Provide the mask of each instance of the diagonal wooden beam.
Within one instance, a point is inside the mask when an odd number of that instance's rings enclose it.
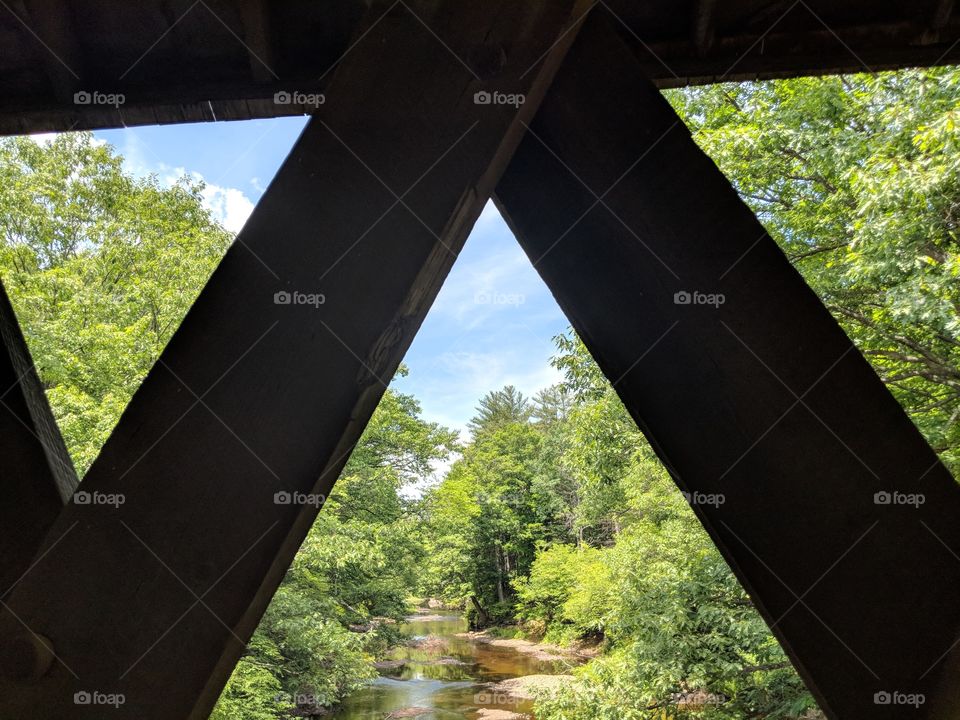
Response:
[[[496,192],[498,203],[526,252],[663,461],[830,718],[955,718],[959,711],[956,675],[943,670],[958,655],[960,566],[960,489],[889,392],[660,94],[639,72],[637,63],[601,15],[588,19]],[[919,708],[901,703],[914,692],[926,696]]]
[[[3,459],[3,466],[0,502],[0,601],[4,600],[12,588],[28,569],[44,537],[73,493],[78,483],[72,463],[48,404],[14,311],[4,289],[0,283],[0,455]]]
[[[365,28],[334,74],[323,104],[122,418],[81,487],[100,501],[66,508],[47,537],[47,555],[12,593],[0,621],[4,646],[20,648],[6,663],[28,679],[0,681],[0,718],[103,718],[104,707],[75,704],[75,693],[123,694],[125,701],[110,717],[167,720],[206,718],[316,514],[315,498],[328,493],[510,157],[576,30],[569,27],[582,10],[570,2],[515,3],[511,0],[475,4],[407,0],[374,4]],[[476,102],[476,92],[525,93],[524,105]],[[69,543],[50,544],[75,522]]]

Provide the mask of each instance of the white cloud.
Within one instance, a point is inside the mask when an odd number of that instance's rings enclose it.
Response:
[[[124,134],[124,142],[121,152],[123,156],[125,171],[139,177],[156,175],[161,185],[169,187],[185,176],[205,184],[202,194],[203,205],[224,228],[231,232],[238,233],[253,211],[255,204],[240,188],[222,186],[208,181],[201,173],[182,167],[173,167],[163,162],[133,130],[127,130]],[[253,178],[250,183],[254,184],[257,179]]]
[[[161,184],[171,186],[184,176],[188,176],[195,181],[205,183],[201,194],[204,205],[218,222],[230,232],[238,233],[252,213],[255,204],[241,189],[221,186],[207,181],[202,174],[194,171],[187,171],[184,167],[171,168],[161,165],[158,174]]]
[[[449,373],[458,381],[459,388],[477,399],[490,390],[498,389],[506,385],[513,385],[526,394],[531,395],[539,390],[561,380],[561,373],[548,364],[531,366],[529,362],[520,362],[526,353],[513,349],[496,352],[454,351],[442,353],[437,359],[437,366],[441,371]]]
[[[514,310],[532,294],[542,292],[542,286],[518,244],[498,252],[492,252],[481,258],[461,257],[455,265],[450,282],[444,283],[431,312],[450,316],[466,329],[476,327],[494,314]]]
[[[134,130],[128,129],[123,132],[123,145],[118,149],[122,156],[125,171],[137,177],[145,177],[153,173],[161,173],[170,168],[166,165],[149,150],[149,146],[141,140]],[[152,159],[148,161],[148,153]]]
[[[423,403],[424,410],[431,420],[466,433],[466,419],[473,416],[476,405],[485,394],[511,384],[530,398],[540,390],[562,380],[561,372],[549,364],[547,356],[540,357],[529,348],[512,348],[496,352],[450,351],[439,354],[432,368],[423,368],[421,372],[430,376],[429,382],[417,385],[416,393]],[[549,348],[543,348],[544,355],[549,352]]]
[[[35,133],[26,136],[39,145],[49,146],[58,136],[65,133],[52,132],[48,133]],[[91,145],[97,147],[103,146],[108,143],[104,140],[94,136],[91,141]]]
[[[480,399],[489,392],[511,384],[528,396],[561,380],[561,374],[549,364],[556,350],[551,339],[568,324],[546,287],[492,205],[488,205],[442,288],[406,359],[412,374],[397,381],[399,391],[413,393],[421,402],[425,418],[460,431],[463,439],[470,437],[466,427]]]
[[[59,133],[36,133],[27,136],[32,140],[39,145],[48,145],[52,143]]]
[[[205,206],[209,209],[216,219],[229,231],[238,233],[252,213],[254,208],[254,203],[240,190],[236,188],[227,188],[212,184],[207,184],[202,193]]]

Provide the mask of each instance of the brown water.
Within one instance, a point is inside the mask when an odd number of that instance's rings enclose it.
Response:
[[[403,663],[400,667],[380,670],[381,676],[369,686],[350,695],[331,717],[337,720],[384,720],[391,717],[413,717],[417,720],[447,720],[462,719],[477,720],[483,717],[481,710],[503,710],[532,717],[532,702],[515,700],[490,688],[490,684],[511,678],[534,674],[556,674],[569,672],[574,661],[542,661],[511,648],[494,646],[455,636],[466,631],[468,625],[462,617],[453,615],[431,620],[412,619],[404,628],[420,646],[397,648],[392,657]],[[413,715],[415,707],[423,711]]]

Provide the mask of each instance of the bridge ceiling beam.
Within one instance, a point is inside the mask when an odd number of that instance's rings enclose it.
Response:
[[[0,65],[3,69],[0,135],[296,115],[313,111],[308,104],[274,102],[275,93],[297,89],[305,93],[324,92],[331,68],[348,48],[370,0],[330,0],[313,3],[290,0],[138,0],[5,0],[0,6]],[[953,64],[960,62],[960,16],[953,0],[722,0],[603,0],[594,4],[616,15],[618,31],[634,49],[645,73],[660,87]]]

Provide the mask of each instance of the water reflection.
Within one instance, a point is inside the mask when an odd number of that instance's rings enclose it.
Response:
[[[509,647],[499,647],[456,636],[467,629],[466,621],[461,616],[444,616],[434,619],[418,619],[407,624],[404,629],[414,637],[411,647],[398,648],[380,670],[381,676],[372,685],[351,695],[332,716],[336,720],[380,720],[409,717],[418,720],[448,720],[462,718],[473,720],[492,716],[489,711],[498,710],[505,719],[509,712],[532,718],[532,702],[515,700],[492,690],[489,685],[509,678],[535,674],[569,673],[569,662],[542,661]]]

